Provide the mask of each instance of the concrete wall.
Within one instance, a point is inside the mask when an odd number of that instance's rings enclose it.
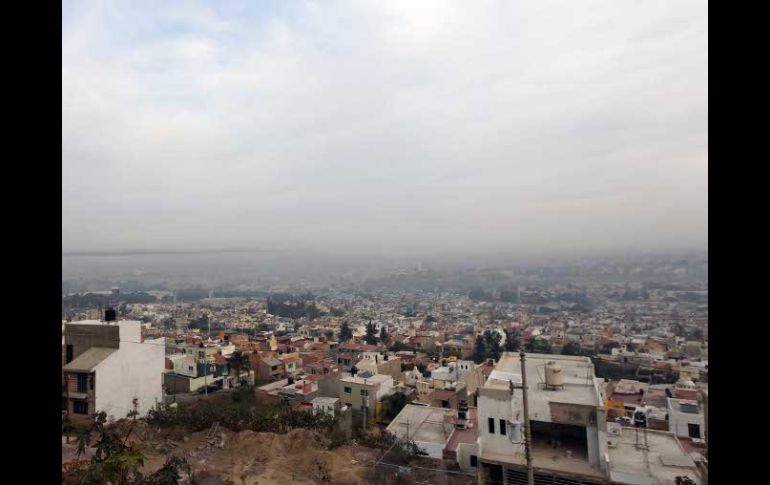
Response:
[[[486,389],[482,388],[479,392],[477,417],[479,439],[483,446],[484,451],[505,454],[512,454],[521,446],[510,442],[507,429],[505,435],[500,435],[500,418],[506,421],[516,419],[513,415],[511,400],[513,399],[513,405],[516,410],[521,410],[520,400],[515,393],[512,398],[509,391],[503,390]],[[490,417],[494,419],[494,432],[490,434],[488,423]],[[518,417],[519,421],[523,416],[523,412]]]
[[[119,337],[119,325],[84,324],[68,323],[65,326],[65,345],[73,345],[73,359],[92,347],[118,348],[120,340]]]
[[[138,398],[138,411],[142,417],[157,403],[163,402],[162,380],[165,366],[165,344],[163,339],[139,343],[135,342],[130,330],[126,336],[131,340],[121,342],[119,350],[102,361],[96,368],[95,406],[97,411],[105,411],[109,417],[116,419],[124,418],[132,408],[132,399]]]
[[[470,461],[470,456],[474,455],[478,458],[480,454],[478,450],[478,445],[475,443],[459,443],[456,452],[456,458],[458,466],[465,471],[475,471],[477,467],[472,467]]]
[[[343,404],[350,403],[354,410],[361,411],[365,403],[367,397],[361,396],[361,390],[364,389],[369,391],[368,400],[368,417],[373,417],[376,410],[377,395],[377,390],[374,385],[366,385],[355,383],[347,382],[340,380],[339,383],[339,398]],[[351,393],[345,393],[343,389],[348,386],[351,390]]]
[[[689,429],[688,424],[695,424],[699,425],[700,436],[697,437],[704,440],[705,434],[705,418],[703,414],[684,413],[675,409],[676,404],[672,405],[670,398],[668,401],[669,431],[676,435],[677,437],[690,438]]]

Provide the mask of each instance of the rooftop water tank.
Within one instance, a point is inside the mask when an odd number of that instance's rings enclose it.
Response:
[[[545,378],[547,387],[552,387],[563,386],[563,377],[562,370],[561,366],[551,360],[545,364]]]

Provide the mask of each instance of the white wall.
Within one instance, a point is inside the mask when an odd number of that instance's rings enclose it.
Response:
[[[478,445],[475,443],[459,443],[456,451],[456,455],[458,466],[462,469],[466,471],[474,471],[478,468],[471,466],[470,461],[470,456],[474,454],[478,458],[480,454],[478,451]]]
[[[113,419],[123,419],[132,409],[132,400],[136,397],[139,401],[138,411],[142,417],[156,404],[163,401],[162,380],[165,364],[165,347],[164,338],[138,343],[131,341],[121,341],[119,349],[99,364],[96,368],[95,406],[97,411],[104,411]]]
[[[700,439],[704,439],[705,425],[705,419],[703,414],[684,413],[676,409],[677,405],[673,403],[669,397],[668,401],[669,431],[673,433],[678,437],[690,438],[688,423],[689,424],[699,424]]]
[[[515,395],[512,397],[508,394],[508,399],[504,400],[497,399],[484,395],[480,395],[478,399],[477,423],[479,430],[478,435],[484,451],[505,454],[512,454],[521,449],[520,445],[511,443],[507,430],[505,435],[500,435],[500,418],[506,421],[515,420],[512,410],[511,398],[512,399],[516,410],[521,410],[520,401]],[[490,417],[495,419],[494,433],[489,433],[488,418]],[[522,419],[524,413],[520,413],[518,420]]]
[[[395,392],[393,378],[390,376],[388,376],[388,379],[382,381],[382,382],[377,389],[376,395],[376,399],[379,401]]]

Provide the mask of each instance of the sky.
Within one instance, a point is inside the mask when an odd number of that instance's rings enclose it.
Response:
[[[64,1],[62,26],[62,251],[183,250],[238,248],[368,254],[448,254],[543,251],[622,251],[708,247],[708,14],[706,1],[634,0],[431,1],[292,1],[228,2]]]

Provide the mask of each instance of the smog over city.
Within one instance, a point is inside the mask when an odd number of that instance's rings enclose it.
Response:
[[[326,259],[369,263],[410,262],[525,262],[530,259],[704,250],[707,246],[707,88],[707,7],[699,2],[485,2],[481,5],[465,2],[280,2],[244,3],[64,2],[62,43],[62,246],[66,269],[76,257],[165,255],[178,254],[224,252],[231,257],[262,252],[268,261]]]

